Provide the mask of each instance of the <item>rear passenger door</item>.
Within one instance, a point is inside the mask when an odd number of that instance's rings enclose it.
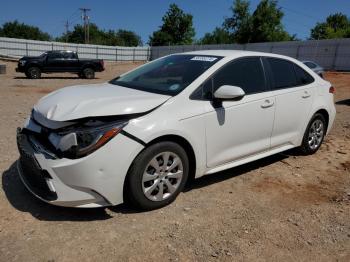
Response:
[[[76,53],[72,52],[62,52],[63,57],[62,66],[63,67],[65,68],[65,71],[70,72],[78,72],[80,69],[79,65],[79,61]]]
[[[271,148],[274,148],[291,145],[297,146],[304,131],[304,127],[308,119],[315,93],[314,78],[303,69],[294,63],[285,59],[273,58],[264,58],[264,67],[268,70],[273,95],[275,96],[276,106],[273,129],[271,139]]]

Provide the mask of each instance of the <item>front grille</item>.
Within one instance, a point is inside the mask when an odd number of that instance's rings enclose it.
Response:
[[[17,143],[20,155],[19,161],[21,169],[21,176],[27,185],[35,194],[44,199],[50,201],[57,199],[57,194],[51,191],[48,186],[46,180],[51,178],[49,174],[46,170],[42,170],[35,158],[30,149],[30,144],[27,135],[20,132],[18,132],[17,137]]]

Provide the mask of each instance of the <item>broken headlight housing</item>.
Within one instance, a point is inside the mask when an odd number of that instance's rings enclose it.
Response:
[[[69,128],[69,130],[65,130],[60,132],[51,132],[48,138],[51,143],[56,149],[63,157],[72,158],[78,158],[83,157],[95,151],[104,145],[114,137],[121,132],[123,128],[129,122],[123,121],[109,123],[105,123],[98,121],[88,121],[83,126],[74,128],[74,127]]]

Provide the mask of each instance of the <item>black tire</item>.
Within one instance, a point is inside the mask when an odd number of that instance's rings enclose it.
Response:
[[[327,124],[325,119],[323,115],[319,113],[316,113],[312,118],[309,123],[305,131],[300,149],[301,153],[305,155],[310,155],[315,153],[320,147],[324,139],[327,129]],[[312,136],[310,139],[310,133],[312,133],[315,129],[314,125],[316,124],[317,126],[317,123],[322,123],[322,135],[316,135],[315,133],[314,139],[318,138],[317,143],[315,142],[314,146],[310,145],[312,138]]]
[[[129,170],[126,181],[125,192],[125,196],[127,197],[127,201],[138,208],[145,210],[151,210],[163,207],[174,201],[178,195],[183,189],[187,181],[189,170],[189,162],[188,157],[184,149],[176,143],[172,142],[160,142],[150,146],[140,153],[135,159]],[[161,194],[163,198],[167,193],[169,196],[162,200],[150,200],[144,192],[144,187],[146,183],[153,183],[150,185],[156,184],[156,180],[153,181],[143,182],[143,177],[152,159],[159,155],[168,152],[174,154],[181,160],[182,174],[182,178],[178,182],[177,188],[171,193],[167,188],[167,184],[160,179],[156,179],[160,181],[155,188],[156,192],[160,185],[165,193]],[[170,156],[166,167],[168,167],[168,163],[173,164],[175,157],[172,161]],[[157,175],[156,171],[153,175]],[[166,175],[164,179],[167,179]]]
[[[89,79],[94,79],[95,77],[95,71],[91,68],[85,68],[82,73],[84,77],[84,78]]]
[[[26,70],[25,74],[28,78],[33,79],[37,79],[41,78],[41,72],[40,68],[36,67],[30,67]]]

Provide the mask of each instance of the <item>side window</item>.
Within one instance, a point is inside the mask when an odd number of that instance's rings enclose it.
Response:
[[[63,52],[62,54],[64,59],[74,59],[75,58],[75,54],[72,52]]]
[[[212,79],[213,81],[212,77],[210,77],[198,88],[191,94],[190,98],[194,100],[210,100],[213,98],[212,93]]]
[[[249,57],[236,60],[225,66],[217,73],[215,75],[213,79],[214,91],[218,89],[221,85],[232,85],[240,87],[244,90],[246,94],[252,94],[261,92],[266,91],[266,87],[264,73],[261,63],[260,58],[256,57]]]
[[[49,53],[48,56],[49,59],[54,59],[63,58],[62,54],[58,52],[54,52],[56,53]]]
[[[314,82],[314,78],[303,69],[302,68],[295,64],[294,65],[297,81],[297,85],[306,85],[311,83]]]
[[[291,62],[286,60],[275,58],[267,58],[271,71],[273,80],[272,87],[274,89],[289,88],[297,85],[297,82],[294,70],[294,63]]]

